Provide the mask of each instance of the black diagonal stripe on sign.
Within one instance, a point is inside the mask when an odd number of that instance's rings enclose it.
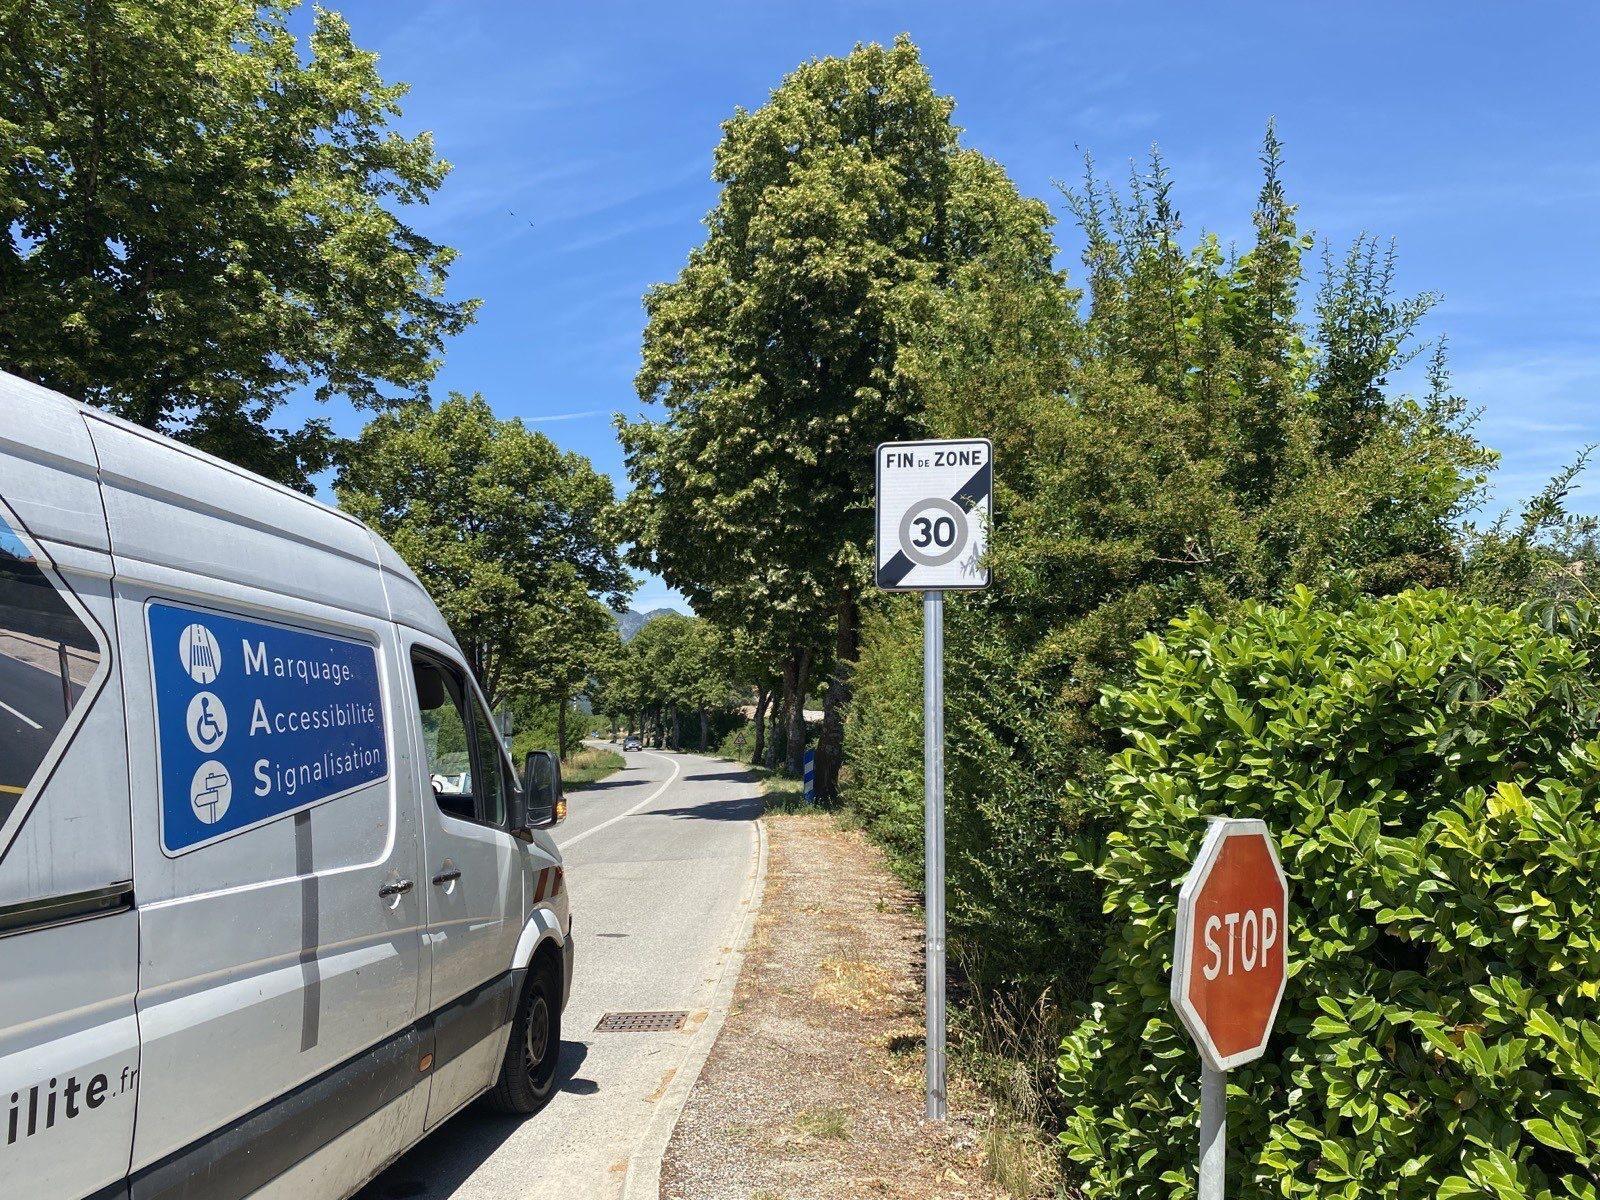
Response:
[[[992,485],[992,464],[986,462],[951,499],[969,512],[989,496]]]
[[[969,512],[988,497],[992,486],[992,463],[986,463],[951,497],[952,501]],[[879,587],[890,588],[898,586],[915,566],[911,559],[902,552],[897,552],[892,559],[879,570],[877,581]]]
[[[878,571],[878,586],[884,588],[892,588],[897,586],[905,577],[915,565],[903,552],[897,552],[892,559]]]

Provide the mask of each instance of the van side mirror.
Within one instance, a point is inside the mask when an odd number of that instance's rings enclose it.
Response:
[[[532,751],[525,758],[522,782],[522,792],[518,802],[519,810],[513,823],[513,834],[521,837],[534,829],[551,827],[561,822],[566,817],[566,803],[563,790],[559,763],[553,754],[547,751]]]

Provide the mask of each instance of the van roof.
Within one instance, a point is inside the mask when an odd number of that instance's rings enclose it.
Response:
[[[386,577],[397,576],[402,588],[389,587],[392,617],[456,644],[445,623],[417,576],[384,539],[358,518],[318,499],[273,481],[196,448],[6,372],[0,370],[0,403],[18,402],[40,406],[64,406],[79,413],[85,421],[108,425],[231,476],[244,489],[259,489],[302,506],[313,527],[319,522],[336,522],[347,539],[352,528],[360,531],[373,547],[372,564]],[[168,491],[183,475],[182,471],[160,481]],[[329,541],[339,540],[331,523],[328,532]],[[249,507],[247,497],[241,497],[240,509]]]

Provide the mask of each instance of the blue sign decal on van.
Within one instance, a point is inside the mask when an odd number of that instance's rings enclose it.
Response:
[[[376,648],[361,642],[175,604],[151,602],[146,609],[153,666],[159,750],[163,846],[170,853],[177,853],[317,804],[386,778],[390,771]]]

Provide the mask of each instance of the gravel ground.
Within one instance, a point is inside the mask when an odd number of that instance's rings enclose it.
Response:
[[[923,1119],[921,919],[912,898],[890,873],[879,851],[858,831],[843,829],[828,815],[768,815],[770,846],[765,900],[747,953],[733,1008],[675,1130],[662,1171],[665,1200],[810,1200],[814,1198],[994,1198],[1001,1194],[983,1179],[971,1094],[953,1081],[950,1123],[942,1129]]]

